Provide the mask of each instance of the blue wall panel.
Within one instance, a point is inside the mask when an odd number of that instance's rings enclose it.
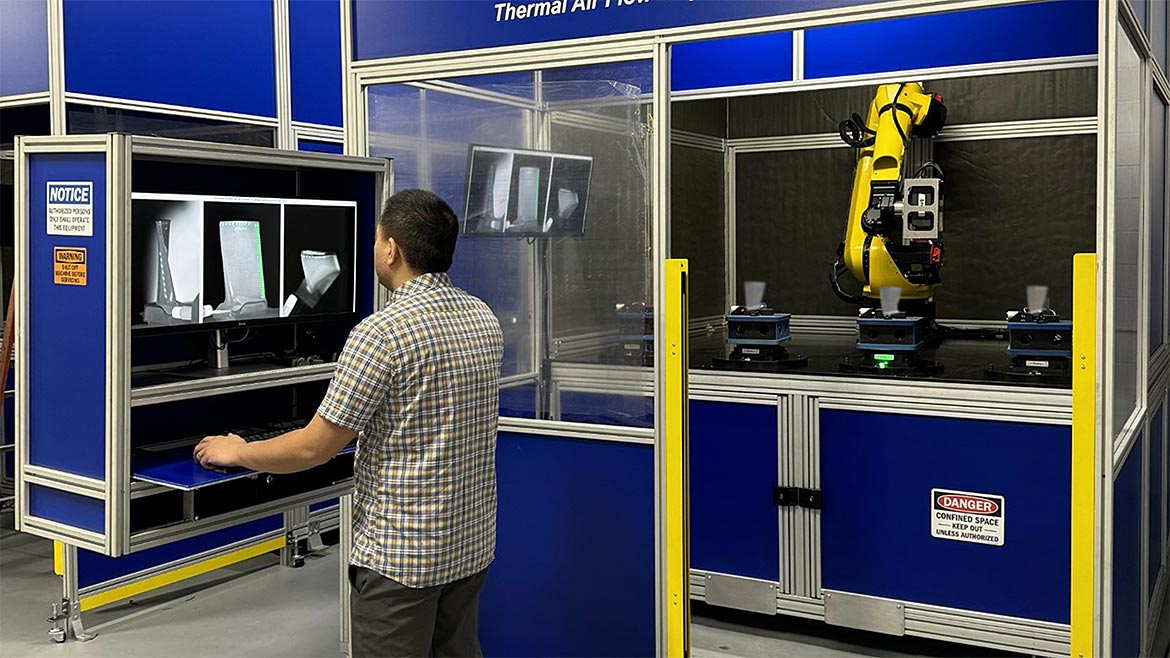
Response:
[[[793,41],[791,33],[777,33],[680,44],[672,48],[671,56],[671,91],[677,91],[790,81],[793,77]]]
[[[1053,2],[896,19],[812,29],[805,32],[805,78],[820,78],[959,65],[1094,54],[1097,46],[1097,3],[1078,0],[1061,0]]]
[[[1117,658],[1132,658],[1140,655],[1141,631],[1143,624],[1141,617],[1142,594],[1141,571],[1141,520],[1142,516],[1141,479],[1141,437],[1139,437],[1114,483],[1113,517],[1112,594],[1112,651],[1106,653]]]
[[[272,1],[266,0],[176,0],[161,2],[134,0],[64,0],[66,83],[68,91],[265,116],[275,117],[275,75]]]
[[[1152,418],[1147,439],[1149,443],[1149,461],[1147,466],[1149,473],[1149,486],[1146,504],[1149,516],[1148,547],[1148,558],[1149,568],[1148,573],[1147,596],[1153,595],[1162,562],[1162,539],[1164,531],[1162,524],[1162,485],[1164,453],[1162,428],[1164,409],[1160,409]]]
[[[343,154],[343,145],[337,143],[314,140],[300,139],[298,142],[298,150],[302,151],[327,153],[336,154]]]
[[[566,421],[637,427],[653,427],[653,413],[654,407],[653,398],[639,395],[604,394],[577,392],[562,392],[560,396],[560,420]]]
[[[27,328],[29,362],[34,365],[29,374],[29,463],[99,479],[105,478],[105,435],[106,231],[105,154],[89,154],[33,154],[29,156],[29,320]],[[93,182],[93,237],[48,236],[46,228],[48,182]],[[80,286],[54,284],[54,246],[86,248],[88,285]]]
[[[626,33],[877,3],[886,0],[797,0],[771,1],[749,0],[659,0],[655,1],[601,0],[580,5],[593,4],[596,8],[571,11],[575,0],[568,0],[563,14],[509,20],[498,7],[507,4],[496,0],[353,0],[354,53],[357,60],[463,50]],[[526,2],[509,2],[513,6],[530,4]]]
[[[508,417],[536,418],[536,402],[537,388],[535,383],[505,388],[500,390],[500,415]]]
[[[84,550],[78,552],[79,568],[79,587],[86,587],[186,558],[282,528],[283,521],[280,514],[156,547],[115,558]]]
[[[776,406],[693,401],[690,408],[691,568],[779,582],[779,511],[772,501],[772,490],[778,483],[778,422]]]
[[[481,597],[479,626],[485,656],[651,656],[655,653],[654,532],[654,471],[652,446],[538,436],[500,432],[497,454],[499,497],[497,552]]]
[[[0,96],[5,96],[48,91],[48,51],[47,2],[40,0],[5,0],[2,4],[3,17],[0,21]]]
[[[1061,623],[1069,623],[1071,466],[1069,427],[829,410],[821,411],[822,575],[824,588],[948,607]],[[1004,496],[1004,544],[993,546],[935,538],[931,534],[931,493],[932,487]]]
[[[342,126],[342,83],[340,3],[335,0],[289,0],[290,56],[292,104],[292,118],[296,121],[338,126]]]
[[[37,485],[29,485],[29,511],[31,516],[56,522],[73,527],[80,528],[101,534],[105,534],[105,517],[104,502],[101,500]]]
[[[336,506],[339,504],[339,499],[335,498],[310,505],[310,511],[314,512]]]

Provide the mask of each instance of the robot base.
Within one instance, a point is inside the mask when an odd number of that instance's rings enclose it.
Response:
[[[1039,368],[1012,364],[1005,366],[999,366],[992,364],[985,369],[985,374],[988,378],[1002,381],[1029,382],[1059,385],[1067,385],[1071,380],[1071,372],[1066,368]]]
[[[844,372],[865,374],[890,377],[903,377],[938,374],[943,370],[943,366],[936,361],[920,358],[914,352],[897,353],[890,355],[880,355],[887,358],[879,358],[873,353],[866,352],[846,357],[839,365],[840,370]]]
[[[772,372],[806,366],[808,359],[802,355],[785,353],[784,355],[777,355],[781,358],[765,360],[747,360],[731,358],[716,357],[711,360],[711,368],[718,370],[730,370],[760,372]]]

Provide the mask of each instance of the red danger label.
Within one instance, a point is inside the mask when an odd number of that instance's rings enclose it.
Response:
[[[992,546],[1003,546],[1005,541],[1004,497],[992,494],[938,489],[931,489],[931,535],[938,539],[982,544]]]
[[[965,495],[940,495],[937,500],[937,505],[944,509],[955,511],[979,514],[994,514],[1000,510],[999,504],[994,500],[987,498]]]

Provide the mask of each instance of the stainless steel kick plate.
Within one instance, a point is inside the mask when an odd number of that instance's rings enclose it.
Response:
[[[905,635],[905,607],[903,603],[892,600],[826,590],[823,594],[825,617],[825,622],[834,625],[900,636]]]
[[[712,605],[772,615],[777,613],[777,584],[765,581],[719,574],[705,574],[705,601]]]

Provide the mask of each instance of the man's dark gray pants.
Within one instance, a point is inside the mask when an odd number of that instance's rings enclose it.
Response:
[[[478,639],[478,597],[486,576],[486,571],[446,585],[423,588],[409,588],[366,568],[349,565],[351,612],[351,658],[480,658],[482,654]]]

